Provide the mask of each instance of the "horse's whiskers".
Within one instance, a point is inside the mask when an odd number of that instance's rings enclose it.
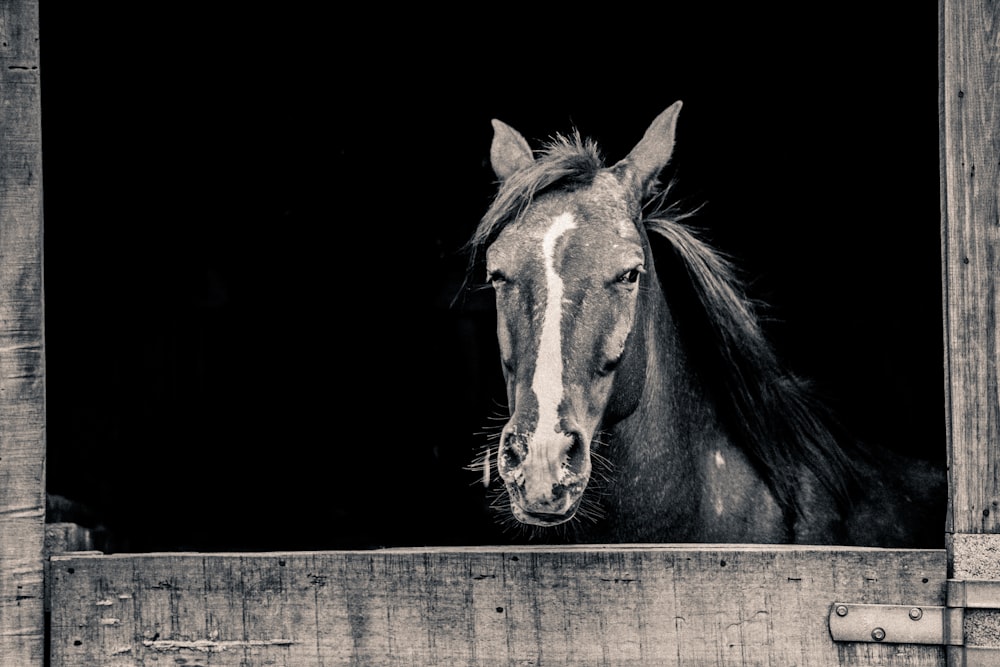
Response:
[[[471,484],[481,483],[484,488],[489,488],[494,478],[498,474],[496,460],[492,455],[494,447],[498,447],[504,425],[506,423],[507,417],[498,413],[494,413],[486,418],[498,422],[503,420],[503,424],[500,423],[487,424],[474,434],[485,439],[486,443],[484,450],[474,458],[470,465],[463,468],[479,474],[479,479]]]
[[[463,469],[479,474],[479,479],[470,483],[470,486],[480,482],[484,488],[489,488],[493,478],[497,473],[496,460],[492,455],[493,448],[488,443],[483,452],[474,458],[470,464],[463,467]],[[497,438],[490,438],[494,440]]]
[[[483,476],[482,483],[485,488],[490,487],[491,465],[491,449],[487,448],[486,454],[483,460],[482,465]]]
[[[585,495],[582,499],[574,519],[584,522],[596,523],[605,518],[606,514],[603,506],[595,499],[590,495]]]
[[[504,521],[514,519],[510,513],[510,505],[509,498],[503,492],[497,492],[490,502],[488,507],[502,512],[502,517]]]

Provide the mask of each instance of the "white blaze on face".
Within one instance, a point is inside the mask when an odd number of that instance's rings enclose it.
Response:
[[[538,403],[538,422],[535,433],[548,435],[558,430],[558,407],[563,397],[562,373],[563,369],[561,321],[563,296],[563,282],[555,267],[555,246],[560,237],[569,230],[577,226],[571,214],[566,212],[555,217],[543,238],[542,247],[547,295],[532,387]]]

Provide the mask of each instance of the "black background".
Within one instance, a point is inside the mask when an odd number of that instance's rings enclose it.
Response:
[[[576,126],[599,141],[610,162],[624,156],[658,112],[679,98],[684,101],[672,169],[679,197],[704,207],[694,222],[744,269],[751,296],[767,302],[767,329],[790,367],[811,378],[858,437],[939,461],[944,453],[938,166],[937,15],[934,6],[765,6],[699,9],[693,3],[650,11],[569,9],[546,16],[508,6],[463,12],[337,10],[286,3],[260,9],[109,3],[41,4],[49,490],[89,504],[115,536],[107,550],[327,549],[389,545],[502,543],[512,538],[494,526],[475,473],[463,470],[483,445],[479,431],[502,396],[488,293],[452,307],[466,263],[460,249],[489,203],[494,179],[487,160],[494,116],[519,129],[533,143]]]

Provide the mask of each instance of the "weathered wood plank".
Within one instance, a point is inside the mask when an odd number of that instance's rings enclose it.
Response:
[[[1000,309],[1000,111],[1000,5],[986,0],[942,0],[941,43],[941,112],[942,226],[943,267],[949,430],[950,488],[949,533],[1000,533],[1000,338],[998,332]]]
[[[49,557],[53,554],[70,552],[93,551],[93,540],[90,530],[77,524],[62,522],[56,523],[45,523],[44,530],[43,571],[45,593],[44,604],[45,613],[50,610],[50,598],[48,593],[49,571]]]
[[[946,346],[949,483],[950,488],[947,524],[950,575],[957,578],[1000,579],[1000,407],[1000,288],[1000,88],[1000,4],[986,0],[941,0],[940,73],[942,202],[942,250]],[[1000,612],[993,610],[970,610],[965,615],[964,632],[966,644],[973,647],[1000,647]],[[949,664],[962,664],[962,648],[949,648]]]
[[[828,632],[828,616],[834,601],[922,605],[944,604],[945,551],[745,546],[659,546],[615,547],[437,549],[275,554],[168,554],[53,557],[52,566],[52,666],[96,664],[117,666],[164,664],[256,666],[261,665],[579,665],[778,665],[799,667],[841,665],[944,665],[942,647],[883,644],[834,644]]]
[[[42,666],[44,659],[44,604],[43,581],[44,517],[44,381],[42,336],[42,313],[41,138],[37,1],[0,1],[0,659],[5,666]]]

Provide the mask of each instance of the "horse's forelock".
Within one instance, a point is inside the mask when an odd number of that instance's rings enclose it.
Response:
[[[470,255],[466,285],[476,277],[472,274],[481,268],[482,259],[486,249],[506,226],[515,221],[537,196],[559,187],[574,187],[589,183],[597,172],[605,166],[603,158],[595,142],[581,137],[577,130],[567,135],[558,134],[543,146],[534,162],[527,167],[516,172],[501,183],[492,203],[466,246]]]

